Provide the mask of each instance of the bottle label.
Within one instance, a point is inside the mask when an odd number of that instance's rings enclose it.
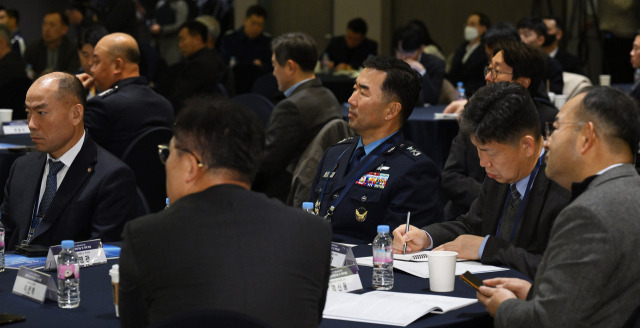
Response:
[[[71,264],[67,265],[61,264],[58,267],[58,278],[61,279],[79,279],[79,266],[76,264]]]
[[[386,251],[382,249],[380,250],[376,250],[373,255],[373,262],[376,263],[386,263],[393,262],[392,251],[392,247],[387,247]]]
[[[0,247],[4,247],[4,243],[5,235],[4,231],[0,231]]]

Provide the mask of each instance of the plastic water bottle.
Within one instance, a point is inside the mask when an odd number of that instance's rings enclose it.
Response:
[[[165,199],[165,203],[166,205],[164,209],[166,210],[166,209],[170,208],[170,200],[168,197]]]
[[[325,52],[322,57],[321,65],[322,69],[322,73],[326,74],[330,73],[331,68],[330,67],[330,60],[329,55]]]
[[[465,89],[463,85],[463,82],[457,82],[457,98],[458,100],[462,100],[466,99]]]
[[[237,65],[237,60],[235,56],[231,56],[230,59],[229,63],[229,67],[232,68]]]
[[[314,210],[314,206],[313,202],[303,202],[302,207],[304,211],[310,214],[316,215],[315,214]]]
[[[374,240],[372,245],[373,253],[373,287],[378,290],[388,290],[392,289],[394,284],[393,267],[393,240],[389,232],[389,225],[378,225],[377,230],[378,234]]]
[[[25,69],[26,74],[29,79],[34,80],[35,76],[35,70],[33,68],[31,64],[27,64],[27,65]]]
[[[5,247],[4,242],[5,238],[5,231],[2,223],[0,220],[0,272],[3,272],[5,269]]]
[[[58,262],[58,304],[60,308],[75,308],[79,306],[80,302],[79,273],[78,257],[74,249],[74,240],[64,240],[62,243],[62,250],[59,255]]]

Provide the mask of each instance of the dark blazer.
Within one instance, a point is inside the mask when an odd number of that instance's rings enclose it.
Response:
[[[61,71],[73,74],[77,73],[80,66],[77,49],[72,41],[64,35],[58,48],[58,61],[53,71]],[[26,49],[24,58],[27,64],[31,64],[34,71],[37,77],[40,76],[47,67],[47,51],[48,47],[42,38],[41,38],[29,44]]]
[[[420,226],[442,221],[443,216],[441,204],[439,200],[439,188],[440,172],[434,162],[402,137],[401,132],[389,138],[389,144],[382,143],[389,149],[363,168],[362,174],[337,206],[331,218],[335,241],[358,243],[371,243],[377,234],[377,225],[389,225],[391,231],[401,224],[406,223],[407,212],[411,211],[411,223]],[[331,204],[355,177],[356,171],[348,172],[349,162],[360,138],[350,138],[328,148],[319,166],[311,191],[310,201],[316,204],[317,214],[324,217]],[[388,174],[386,185],[382,188],[367,184],[367,176]],[[371,153],[362,159],[360,163],[367,163],[371,157]],[[368,213],[363,217],[356,215],[356,211]]]
[[[453,240],[460,235],[469,234],[483,237],[489,235],[480,262],[493,265],[503,265],[519,271],[533,278],[547,245],[552,225],[557,215],[568,203],[570,199],[570,195],[568,191],[546,177],[544,170],[546,165],[542,164],[533,184],[517,231],[513,243],[495,236],[502,213],[503,207],[509,188],[509,184],[501,184],[492,179],[485,178],[482,185],[482,191],[478,197],[472,204],[469,212],[452,221],[431,225],[424,228],[432,237],[434,247]]]
[[[143,77],[134,77],[121,80],[108,90],[104,91],[87,101],[84,121],[90,135],[98,144],[116,156],[120,158],[133,139],[149,128],[162,126],[170,128],[173,124],[174,114],[172,105],[163,97],[154,92],[148,85],[147,80]]]
[[[559,48],[554,58],[562,65],[564,71],[584,75],[584,72],[577,57],[574,56],[563,49]]]
[[[553,92],[556,94],[562,94],[563,86],[564,84],[562,72],[563,72],[563,68],[561,64],[555,59],[547,55],[546,65],[547,63],[547,74],[544,82],[546,87],[546,80],[550,81],[549,82],[549,91]]]
[[[254,186],[255,190],[263,192],[272,197],[276,197],[285,202],[287,198],[291,184],[292,174],[301,155],[325,124],[335,118],[342,118],[340,106],[334,94],[328,89],[324,87],[319,79],[315,78],[300,84],[290,96],[279,102],[272,111],[266,130],[266,145],[263,162],[259,170]]]
[[[543,257],[526,301],[514,299],[506,301],[499,306],[495,316],[494,327],[623,327],[634,311],[640,304],[640,266],[638,262],[638,236],[640,232],[640,221],[637,216],[640,211],[640,178],[631,164],[609,169],[589,182],[583,182],[581,187],[587,189],[580,194],[576,193],[576,183],[572,188],[574,199],[558,216],[554,223],[548,246]]]
[[[356,70],[363,66],[363,63],[368,57],[377,55],[378,44],[374,41],[366,38],[355,48],[349,48],[346,43],[345,36],[338,36],[331,39],[324,53],[326,53],[333,62],[337,65],[340,63],[346,63]]]
[[[423,85],[421,94],[419,100],[419,104],[422,105],[425,103],[434,104],[438,103],[442,87],[443,79],[444,79],[446,63],[436,56],[427,54],[421,54],[420,58],[420,62],[424,67],[426,71],[423,77]]]
[[[125,226],[120,261],[120,318],[123,327],[139,327],[181,314],[204,308],[213,308],[241,313],[261,320],[275,327],[317,327],[320,322],[327,292],[330,262],[330,227],[323,219],[286,206],[278,201],[234,185],[219,185],[181,198],[166,210],[134,220]]]
[[[478,89],[486,84],[484,73],[484,67],[488,65],[488,59],[486,55],[485,48],[482,43],[473,51],[464,64],[462,63],[462,59],[466,51],[467,42],[466,42],[459,46],[454,54],[451,64],[451,67],[447,77],[450,82],[455,86],[459,81],[463,82],[468,98]]]
[[[132,171],[122,162],[94,143],[90,137],[85,134],[84,144],[66,174],[56,193],[44,219],[36,231],[32,244],[48,246],[60,244],[63,239],[71,239],[78,241],[99,238],[104,242],[118,241],[125,223],[135,217],[137,200],[135,179]],[[7,247],[12,249],[26,238],[32,220],[33,210],[40,191],[41,181],[47,157],[45,153],[35,152],[18,158],[12,165],[5,187],[4,201],[0,210],[7,234]]]

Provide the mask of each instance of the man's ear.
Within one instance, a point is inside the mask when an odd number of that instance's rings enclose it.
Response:
[[[401,114],[402,107],[400,103],[395,101],[389,104],[386,110],[385,114],[384,119],[388,121],[393,119],[399,115]]]

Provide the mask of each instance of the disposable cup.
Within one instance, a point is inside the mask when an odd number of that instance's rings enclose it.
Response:
[[[599,81],[601,86],[610,86],[611,79],[611,75],[599,75]]]
[[[429,279],[429,287],[432,292],[451,292],[454,290],[455,282],[455,270],[457,257],[458,253],[451,251],[433,251],[428,253]]]
[[[12,114],[13,110],[11,109],[0,109],[0,122],[10,122],[12,119]]]
[[[113,293],[114,303],[115,307],[116,317],[119,317],[119,307],[118,309],[119,301],[118,293],[119,279],[119,266],[118,264],[114,264],[109,272],[109,274],[111,277]]]

